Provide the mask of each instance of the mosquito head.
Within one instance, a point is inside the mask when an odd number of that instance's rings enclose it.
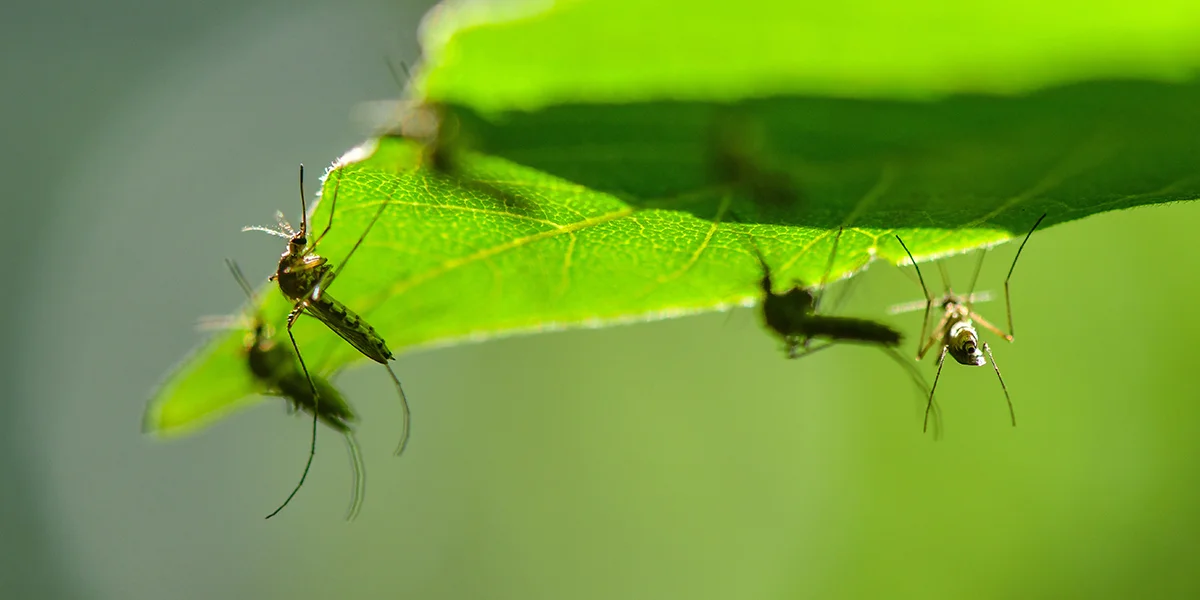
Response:
[[[948,336],[949,353],[961,364],[971,366],[982,366],[986,364],[986,360],[980,346],[977,333],[968,319],[954,323],[951,327]]]
[[[288,253],[291,255],[303,255],[307,247],[307,238],[303,231],[297,232],[289,238],[289,249]]]

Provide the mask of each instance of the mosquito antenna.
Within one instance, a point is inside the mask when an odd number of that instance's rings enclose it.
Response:
[[[353,476],[351,503],[346,516],[346,521],[353,521],[359,514],[365,494],[365,467],[357,441],[352,431],[347,430],[344,435],[351,463]]]
[[[274,236],[284,238],[286,239],[292,237],[281,231],[264,226],[245,226],[240,230],[244,232],[249,231],[258,231],[270,234]]]
[[[922,356],[922,349],[925,342],[925,335],[927,330],[930,312],[933,302],[933,298],[928,289],[924,281],[918,265],[912,254],[899,236],[896,234],[896,238],[906,253],[916,272],[920,284],[926,299],[926,304],[920,337],[918,340],[918,357]],[[928,408],[927,412],[926,419],[928,415]],[[936,387],[936,379],[934,384]]]
[[[255,299],[254,292],[248,282],[240,268],[236,262],[230,259],[226,258],[225,261],[235,279],[251,301],[252,303]]]
[[[761,280],[761,286],[764,292],[768,294],[772,293],[772,285],[770,273],[770,269],[761,250],[753,236],[747,234],[745,237],[750,243],[751,247],[754,252],[763,272],[763,276]]]
[[[1015,412],[1007,389],[991,351],[987,343],[982,343],[983,348],[987,353],[993,367],[997,375],[1003,390],[1010,413],[1011,422],[1013,427],[1016,427]]]
[[[301,227],[299,232],[302,236],[308,234],[308,219],[306,203],[306,196],[304,188],[304,166],[302,162],[299,167],[299,189],[302,208],[301,217]]]
[[[1011,311],[1011,306],[1009,290],[1009,281],[1015,268],[1016,263],[1019,258],[1020,254],[1032,233],[1035,231],[1047,214],[1043,213],[1035,223],[1019,247],[1008,274],[1005,280],[1005,291],[1006,307],[1008,315],[1008,335],[1013,336],[1013,323]]]
[[[397,87],[403,90],[405,86],[404,81],[411,79],[411,74],[404,61],[399,61],[400,66],[406,76],[402,81],[395,68],[395,64],[386,55],[384,59],[388,69]]]

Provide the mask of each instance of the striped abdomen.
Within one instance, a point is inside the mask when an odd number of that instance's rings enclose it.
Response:
[[[337,334],[367,357],[381,364],[385,364],[394,357],[382,337],[355,313],[325,292],[317,300],[307,300],[307,309],[310,314],[323,322]]]

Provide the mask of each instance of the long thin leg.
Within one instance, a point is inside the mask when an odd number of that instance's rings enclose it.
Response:
[[[836,297],[833,302],[826,311],[826,314],[837,314],[850,296],[855,287],[863,278],[858,277],[854,277],[847,280],[840,288]],[[852,272],[857,272],[871,262],[869,256],[864,261],[852,268]]]
[[[1002,331],[994,325],[973,311],[972,310],[969,314],[972,319],[979,325],[985,328],[1009,342],[1013,342],[1013,336]]]
[[[405,78],[402,80],[397,72],[393,63],[386,55],[384,59],[387,67],[392,77],[400,92],[403,93],[405,86],[404,81],[411,79],[411,74],[407,66],[404,61],[400,61],[400,65],[405,74]]]
[[[932,398],[932,390],[925,381],[914,363],[902,356],[898,351],[891,347],[883,346],[878,346],[887,353],[889,357],[902,366],[921,392],[922,394],[921,398],[926,399],[925,392],[929,392],[929,398]],[[941,426],[940,411],[935,400],[932,400],[927,403],[927,412],[931,405],[934,416],[934,440],[941,439],[942,435]]]
[[[401,402],[403,417],[402,433],[400,441],[394,454],[397,456],[401,455],[405,449],[409,435],[410,423],[410,413],[408,403],[400,381],[390,367],[390,365],[384,364],[397,389]]]
[[[931,333],[924,346],[920,347],[916,360],[920,361],[936,343],[942,340],[945,333],[945,329],[949,321],[951,315],[948,311],[939,321],[937,325]]]
[[[806,346],[803,352],[796,352],[793,348],[789,353],[788,358],[793,359],[802,358],[836,345],[834,342],[826,342],[825,344],[813,347]]]
[[[266,517],[268,519],[272,518],[288,505],[304,483],[309,472],[315,456],[315,449],[317,433],[317,425],[320,402],[320,398],[315,386],[300,352],[292,330],[294,323],[307,304],[301,301],[289,315],[287,327],[288,334],[297,357],[313,394],[314,404],[311,439],[310,453],[301,477],[297,484],[282,504]]]
[[[353,521],[360,512],[363,499],[365,495],[365,468],[359,447],[352,431],[345,432],[345,438],[353,472],[353,482],[351,502],[346,518],[347,521]]]
[[[330,231],[336,210],[336,202],[342,176],[340,167],[337,171],[337,176],[330,202],[330,216],[326,227],[322,232],[309,247],[315,250],[320,241],[324,238],[326,234]]]
[[[326,273],[313,289],[310,297],[315,300],[320,297],[322,290],[328,288],[336,277],[348,263],[350,259],[359,247],[385,210],[390,204],[391,196],[388,196],[380,205],[379,209],[375,214],[348,254],[342,260],[335,269]]]
[[[1009,282],[1020,254],[1029,238],[1047,215],[1045,212],[1035,223],[1019,247],[1004,283],[1006,305],[1006,309],[1008,320],[1008,330],[1009,334],[1005,337],[1011,341],[1015,333],[1013,325],[1009,287]]]
[[[928,289],[924,281],[918,265],[911,253],[900,237],[896,234],[896,238],[905,251],[916,271],[924,294],[926,298],[926,305],[923,318],[921,333],[917,340],[918,346],[917,360],[921,360],[928,348],[922,348],[925,339],[929,320],[930,312],[933,302],[933,298]]]
[[[844,230],[841,226],[838,231],[835,237],[832,248],[831,253],[827,262],[826,269],[822,277],[818,294],[816,296],[813,309],[814,314],[818,313],[821,301],[825,294],[825,290],[836,258],[837,248]]]
[[[969,299],[974,293],[975,287],[981,272],[983,263],[987,253],[987,249],[986,247],[980,250],[980,256],[972,276],[970,287],[968,288],[966,297]],[[970,302],[968,299],[968,308]]]
[[[938,261],[937,264],[944,286],[944,295],[948,295],[952,294],[952,287],[949,278],[949,276],[945,261]]]
[[[934,404],[934,394],[940,375],[949,346],[944,345],[938,360],[938,366],[933,384],[930,390],[930,394],[925,413],[923,429],[923,433],[927,431],[930,412]]]
[[[986,342],[982,344],[983,348],[987,354],[997,375],[1003,390],[1010,413],[1010,417],[1013,428],[1016,426],[1015,413],[1012,402],[999,370],[997,363],[995,361],[989,346]]]

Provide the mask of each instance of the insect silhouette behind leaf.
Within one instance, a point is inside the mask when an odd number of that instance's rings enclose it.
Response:
[[[903,338],[900,332],[883,323],[867,319],[819,314],[821,295],[805,289],[801,281],[793,281],[793,286],[780,294],[775,291],[770,268],[756,241],[749,238],[763,273],[760,284],[763,294],[762,305],[762,317],[767,328],[784,340],[787,357],[793,359],[803,357],[838,344],[851,343],[878,347],[902,368],[922,391],[930,389],[914,365],[896,351]],[[822,290],[832,269],[842,231],[839,229],[821,285]],[[939,414],[936,403],[930,400],[935,419],[935,436],[939,435],[940,427],[936,427]],[[810,345],[813,340],[824,341],[822,345],[815,347]]]
[[[303,164],[300,168],[300,192],[302,211],[301,227],[296,230],[278,213],[279,229],[260,227],[245,227],[242,231],[261,231],[288,239],[287,246],[279,261],[276,272],[268,278],[276,283],[286,298],[294,303],[287,319],[287,331],[298,361],[315,397],[319,393],[293,334],[293,326],[301,314],[308,314],[318,319],[362,354],[384,366],[395,386],[401,403],[403,422],[401,437],[395,453],[400,456],[408,440],[410,414],[403,387],[388,363],[394,357],[381,336],[357,314],[331,296],[327,291],[347,264],[390,203],[390,198],[380,202],[380,206],[337,269],[333,268],[326,258],[317,254],[318,245],[332,227],[343,165],[338,165],[329,174],[338,173],[330,201],[330,218],[324,230],[315,240],[309,240],[308,214],[303,185]],[[306,475],[315,451],[315,446],[305,470]]]
[[[868,319],[823,315],[817,313],[821,296],[804,288],[801,281],[793,281],[793,287],[782,293],[775,292],[770,268],[756,242],[751,241],[763,273],[760,286],[764,295],[762,303],[763,318],[768,328],[784,339],[788,356],[793,358],[822,349],[835,342],[863,343],[889,348],[897,347],[903,338],[900,332],[882,323]],[[809,347],[813,339],[823,340],[827,343],[816,348]],[[831,254],[836,254],[837,244],[842,232],[840,228]],[[825,278],[834,261],[831,257]]]
[[[740,190],[757,203],[766,207],[786,207],[794,211],[804,199],[801,190],[787,171],[772,163],[761,127],[749,119],[733,113],[723,113],[714,117],[711,124],[707,146],[710,176],[715,183],[731,186]]]
[[[291,409],[314,415],[314,424],[318,420],[344,436],[351,461],[354,476],[350,507],[347,513],[347,520],[353,520],[360,510],[365,488],[365,470],[353,428],[357,417],[339,390],[324,378],[313,375],[310,381],[298,367],[295,355],[284,346],[277,344],[271,335],[270,328],[254,307],[256,303],[253,291],[235,262],[226,260],[229,269],[249,298],[254,314],[244,345],[249,371],[264,388],[264,393],[284,398]],[[304,476],[282,505],[268,516],[273,516],[288,504],[303,484]],[[311,445],[315,447],[316,431],[314,426]]]
[[[1016,426],[1015,411],[1006,385],[989,346],[985,341],[981,343],[974,325],[976,323],[1009,342],[1013,341],[1013,325],[1010,295],[1010,280],[1022,250],[1030,237],[1047,215],[1043,214],[1035,222],[1023,240],[1014,258],[1004,283],[1008,329],[1007,334],[974,311],[972,304],[975,297],[974,288],[981,270],[986,249],[982,251],[972,279],[971,290],[965,297],[952,292],[943,266],[942,274],[947,288],[940,300],[934,298],[927,288],[913,255],[900,237],[896,237],[913,265],[926,298],[921,334],[918,340],[917,361],[921,360],[932,347],[940,341],[943,347],[938,358],[936,375],[930,391],[930,404],[939,379],[946,355],[950,354],[959,364],[970,366],[985,366],[990,358],[1008,405],[1012,427]],[[936,304],[942,308],[943,316],[926,339],[931,309]]]

